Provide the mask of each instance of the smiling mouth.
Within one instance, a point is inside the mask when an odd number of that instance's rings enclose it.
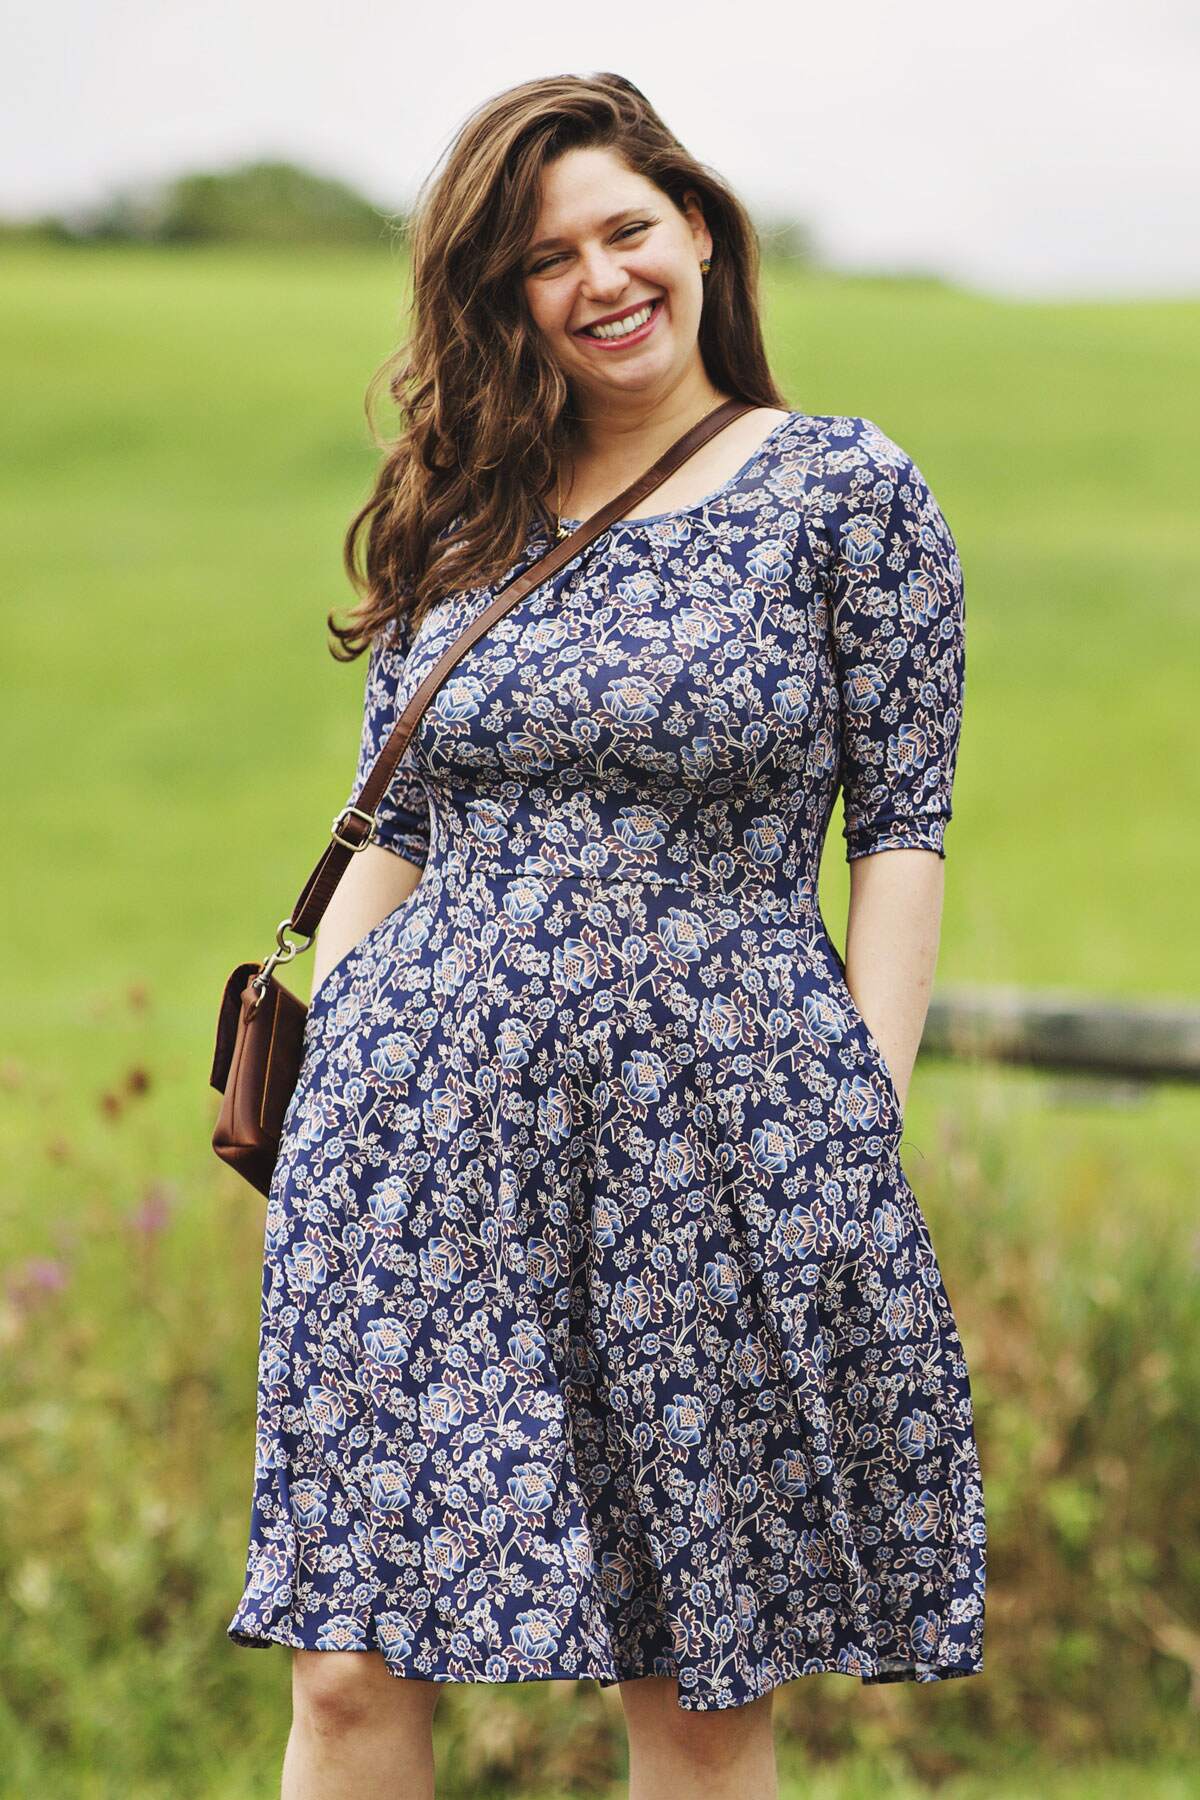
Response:
[[[612,345],[643,335],[653,323],[661,309],[663,302],[660,296],[652,301],[645,303],[612,323],[580,328],[573,334],[597,343]]]

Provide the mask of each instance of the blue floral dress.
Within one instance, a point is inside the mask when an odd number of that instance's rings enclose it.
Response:
[[[725,1709],[811,1671],[837,1671],[870,1682],[959,1678],[982,1668],[986,1522],[967,1367],[926,1222],[901,1165],[902,1106],[879,1046],[852,998],[817,902],[818,863],[839,788],[848,858],[915,846],[944,856],[964,685],[964,601],[956,543],[916,464],[869,419],[794,413],[705,501],[611,526],[468,651],[427,710],[380,812],[381,841],[425,870],[417,888],[343,956],[317,988],[266,1215],[253,1502],[245,1588],[228,1633],[240,1645],[381,1651],[392,1674],[443,1682],[675,1676],[682,1709]],[[370,652],[355,794],[401,705],[496,590],[454,594],[396,646],[377,639]],[[508,579],[547,548],[538,521]]]

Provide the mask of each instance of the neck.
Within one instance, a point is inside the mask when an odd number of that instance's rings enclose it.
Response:
[[[601,412],[577,414],[579,437],[559,473],[553,503],[555,518],[583,516],[591,502],[585,497],[599,490],[603,495],[622,490],[690,428],[730,396],[716,389],[702,372],[699,378],[681,383],[668,394],[649,399],[644,396],[624,396],[625,404],[607,405]],[[557,525],[560,538],[567,528]]]
[[[586,468],[595,476],[620,473],[627,469],[629,480],[699,420],[730,396],[715,388],[703,371],[663,395],[606,397],[604,407],[591,410],[586,399],[579,415],[579,438],[573,460],[576,472]]]

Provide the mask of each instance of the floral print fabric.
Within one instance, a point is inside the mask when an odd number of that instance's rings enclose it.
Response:
[[[872,1682],[963,1677],[981,1669],[986,1526],[967,1365],[925,1220],[901,1164],[902,1108],[883,1055],[853,1000],[817,903],[817,868],[839,788],[848,858],[913,847],[944,855],[964,691],[962,572],[951,532],[914,462],[869,419],[791,413],[734,476],[700,504],[613,525],[478,640],[434,696],[380,812],[381,841],[425,870],[417,888],[328,972],[310,1004],[304,1058],[266,1211],[253,1504],[245,1585],[228,1633],[238,1644],[381,1651],[394,1675],[461,1682],[675,1675],[683,1709],[732,1707],[802,1674],[830,1669]],[[354,796],[398,712],[429,669],[496,591],[452,595],[410,636],[372,646]],[[507,581],[547,548],[540,522]]]

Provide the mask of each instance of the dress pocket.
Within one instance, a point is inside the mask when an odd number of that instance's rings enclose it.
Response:
[[[903,1127],[904,1111],[893,1075],[876,1037],[858,1006],[845,979],[844,964],[835,947],[831,945],[835,970],[834,976],[838,999],[849,1017],[865,1061],[878,1075],[897,1130]]]
[[[415,900],[422,884],[418,882],[406,897],[394,908],[367,930],[328,970],[312,994],[309,1004],[310,1017],[321,1011],[332,994],[336,979],[371,945],[374,940],[396,921],[399,915],[406,912]]]
[[[903,1108],[894,1078],[879,1044],[847,987],[846,991],[853,1016],[861,1032],[864,1045],[875,1065],[883,1083],[897,1122],[903,1124]]]

